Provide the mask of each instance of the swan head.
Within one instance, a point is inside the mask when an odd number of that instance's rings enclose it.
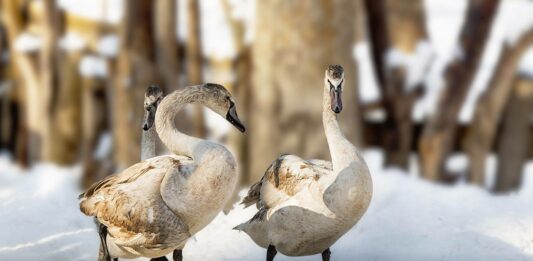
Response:
[[[163,91],[159,86],[151,85],[147,89],[145,93],[144,104],[144,118],[142,127],[144,131],[148,131],[154,124],[156,111],[158,106],[163,98]]]
[[[215,112],[223,117],[241,132],[245,133],[245,127],[240,120],[237,113],[236,103],[232,96],[230,92],[225,89],[222,85],[210,83],[207,83],[202,86],[207,94],[205,105]]]
[[[326,88],[329,88],[329,92],[331,101],[331,110],[336,113],[340,113],[342,111],[343,107],[341,96],[344,85],[344,68],[340,65],[330,65],[325,73],[325,84]]]

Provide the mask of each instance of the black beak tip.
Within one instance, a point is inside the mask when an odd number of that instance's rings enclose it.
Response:
[[[243,126],[242,125],[239,129],[241,133],[245,133],[246,132],[246,128]]]
[[[146,131],[149,129],[147,124],[144,124],[142,128],[145,132]]]
[[[339,107],[335,107],[333,111],[338,114],[339,113],[343,110]]]

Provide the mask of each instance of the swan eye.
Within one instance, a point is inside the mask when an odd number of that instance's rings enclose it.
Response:
[[[333,84],[331,83],[329,79],[327,80],[330,86],[330,89],[334,89],[335,88]]]

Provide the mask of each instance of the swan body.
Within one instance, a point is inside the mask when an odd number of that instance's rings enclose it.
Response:
[[[342,108],[340,97],[344,74],[341,66],[330,66],[326,73],[323,109],[323,122],[330,151],[332,158],[332,162],[321,160],[305,160],[295,155],[282,155],[270,165],[262,179],[251,187],[248,195],[242,202],[246,207],[255,203],[259,210],[254,218],[234,228],[246,232],[258,246],[269,248],[270,261],[277,251],[289,256],[302,256],[322,253],[324,260],[329,260],[329,247],[358,222],[368,208],[372,194],[372,180],[366,164],[359,152],[344,136],[340,130],[336,115]],[[275,253],[271,255],[271,247]]]
[[[106,242],[110,255],[114,257],[127,258],[148,257],[152,258],[164,256],[178,249],[182,249],[188,239],[212,221],[232,194],[237,182],[236,162],[232,154],[223,145],[182,134],[173,125],[174,117],[183,105],[190,103],[202,103],[221,115],[227,110],[227,119],[244,132],[244,128],[237,117],[233,100],[227,91],[221,85],[206,84],[181,89],[166,96],[161,102],[155,116],[155,123],[157,132],[162,141],[173,154],[151,158],[130,167],[118,174],[109,177],[95,184],[80,196],[80,209],[84,214],[96,217],[100,223],[106,226],[108,231]]]

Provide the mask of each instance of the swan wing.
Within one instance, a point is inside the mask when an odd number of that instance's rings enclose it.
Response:
[[[332,171],[331,162],[320,160],[305,160],[293,155],[282,155],[275,160],[267,169],[262,179],[251,187],[247,195],[242,202],[245,206],[256,204],[259,210],[263,207],[268,208],[274,207],[279,204],[288,200],[293,196],[307,187],[312,183],[317,183],[323,175],[326,175]]]
[[[118,174],[110,176],[92,186],[80,196],[80,208],[83,213],[90,216],[95,216],[100,222],[108,227],[109,234],[114,240],[115,244],[128,247],[143,246],[141,247],[164,249],[180,244],[190,236],[187,225],[182,222],[168,207],[162,199],[160,193],[160,185],[168,169],[180,165],[180,160],[171,156],[163,156],[150,159],[144,162],[138,163]]]

